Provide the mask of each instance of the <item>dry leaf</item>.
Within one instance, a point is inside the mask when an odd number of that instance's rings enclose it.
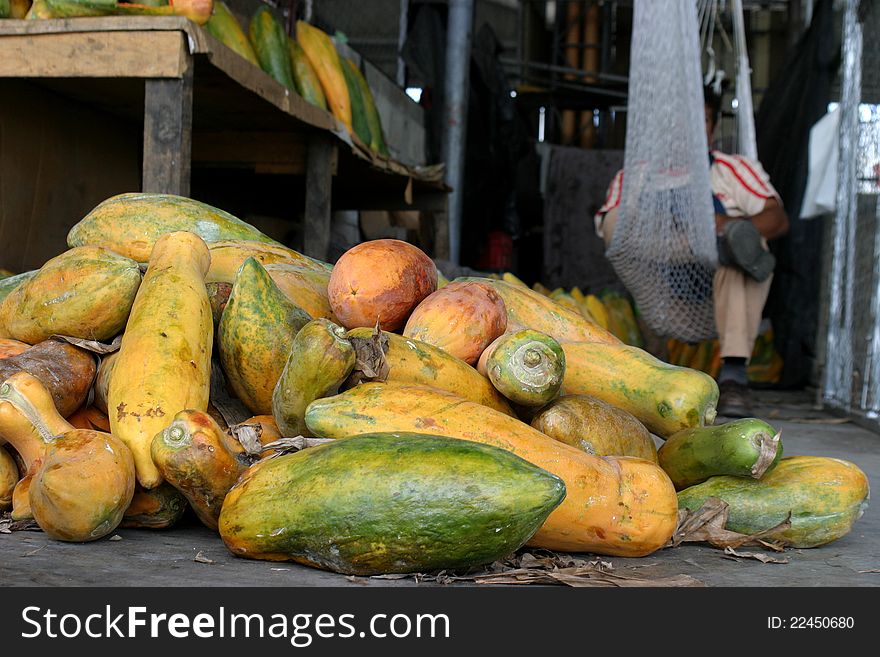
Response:
[[[102,343],[97,341],[62,335],[52,335],[49,339],[60,341],[64,341],[90,352],[101,355],[106,355],[118,351],[121,345],[122,335],[120,332],[109,344]]]
[[[388,350],[388,337],[379,329],[378,321],[371,338],[357,338],[353,337],[349,339],[355,351],[356,361],[352,373],[345,382],[344,387],[349,388],[366,381],[386,381],[390,369],[385,356]]]
[[[760,479],[774,462],[780,445],[781,431],[772,436],[766,433],[757,433],[756,438],[758,445],[759,455],[756,461],[751,468],[751,474],[753,478]]]
[[[117,534],[115,535],[114,535],[107,540],[111,541],[119,541],[123,540],[122,537]]]
[[[443,571],[436,573],[394,574],[374,576],[374,579],[401,579],[412,576],[417,583],[423,581],[444,584],[455,582],[472,582],[476,584],[543,585],[561,585],[575,587],[666,587],[703,586],[702,582],[687,575],[680,575],[650,579],[613,572],[614,568],[611,562],[595,559],[591,560],[566,554],[554,553],[546,549],[533,552],[525,552],[512,555],[473,572],[456,574]]]
[[[8,534],[17,531],[42,531],[38,524],[32,519],[19,520],[17,521],[11,519],[11,514],[4,514],[0,519],[0,533]]]
[[[863,574],[876,573],[880,573],[880,569],[871,569],[867,570],[863,570],[857,571],[858,573]]]
[[[216,562],[208,558],[204,555],[202,551],[199,551],[196,555],[193,560],[195,562],[209,564],[213,564]]]
[[[279,439],[262,446],[262,452],[272,451],[275,452],[265,458],[274,458],[289,453],[331,442],[335,439],[315,438],[309,438],[300,435],[295,437],[287,437]]]
[[[684,542],[705,542],[717,548],[753,546],[759,546],[779,552],[784,550],[784,541],[769,539],[773,535],[790,527],[790,516],[773,528],[751,535],[742,534],[725,529],[729,513],[729,505],[719,498],[709,497],[697,511],[693,512],[687,509],[679,509],[678,525],[669,543],[663,547],[676,547]]]
[[[755,552],[738,552],[729,546],[724,549],[724,554],[739,558],[748,558],[755,559],[763,563],[786,564],[790,562],[787,558],[776,558],[763,553]]]
[[[251,457],[258,457],[263,450],[260,440],[262,433],[262,426],[258,423],[253,423],[243,422],[229,427],[228,430],[231,436],[239,442],[244,449],[246,454]]]

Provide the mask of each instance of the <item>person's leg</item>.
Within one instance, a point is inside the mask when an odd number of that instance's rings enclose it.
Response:
[[[756,281],[737,268],[729,267],[719,267],[714,277],[714,298],[716,322],[721,350],[722,365],[718,380],[721,395],[717,414],[729,417],[748,417],[751,413],[751,401],[747,385],[747,365],[757,337],[763,310],[769,292],[772,276],[761,282]]]

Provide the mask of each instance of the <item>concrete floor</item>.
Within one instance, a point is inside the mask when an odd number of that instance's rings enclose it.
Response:
[[[432,586],[430,582],[417,583],[413,578],[395,579],[351,578],[290,563],[262,562],[236,558],[229,553],[218,536],[188,516],[178,526],[165,531],[119,530],[113,534],[122,540],[103,539],[83,545],[52,541],[39,531],[22,531],[0,535],[0,586],[259,586]],[[753,559],[733,559],[716,548],[689,543],[638,559],[607,558],[616,573],[650,580],[687,574],[707,586],[760,586],[863,587],[880,585],[880,509],[871,505],[847,536],[823,547],[806,550],[789,549],[773,556],[787,558],[788,564],[766,564]],[[813,407],[811,392],[786,393],[767,391],[757,393],[760,404],[755,414],[782,430],[786,456],[799,454],[831,456],[852,461],[867,473],[874,491],[880,490],[880,435],[838,419]]]

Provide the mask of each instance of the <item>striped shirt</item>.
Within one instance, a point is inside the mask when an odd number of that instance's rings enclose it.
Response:
[[[710,150],[710,182],[717,209],[719,203],[727,216],[736,217],[751,216],[763,211],[767,199],[774,198],[781,201],[777,192],[770,182],[768,175],[759,162],[740,155],[729,155],[716,150]],[[594,220],[597,234],[602,237],[601,225],[606,213],[620,205],[624,171],[620,170],[612,180],[607,192],[605,202],[595,215]]]

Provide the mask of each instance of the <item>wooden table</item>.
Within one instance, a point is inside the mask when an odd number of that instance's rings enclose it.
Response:
[[[213,38],[201,27],[182,17],[87,17],[32,21],[0,20],[0,78],[31,79],[80,102],[117,114],[143,119],[142,191],[189,195],[192,165],[231,168],[246,168],[258,173],[304,176],[303,250],[311,256],[326,259],[330,235],[331,209],[384,210],[419,210],[435,212],[436,257],[447,257],[445,214],[448,189],[443,183],[443,166],[417,167],[375,155],[326,111],[313,106]]]

